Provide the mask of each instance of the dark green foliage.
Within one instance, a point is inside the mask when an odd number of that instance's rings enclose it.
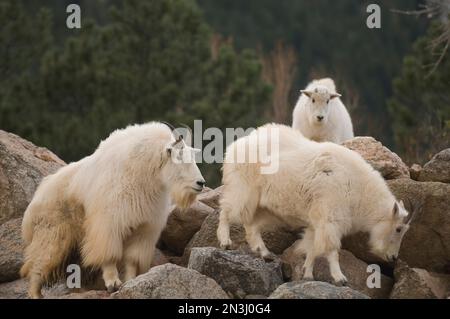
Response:
[[[354,125],[357,135],[372,135],[387,144],[392,144],[391,131],[386,102],[391,93],[391,80],[400,70],[402,57],[408,52],[411,44],[423,30],[423,21],[413,17],[391,12],[391,9],[410,10],[416,9],[421,0],[391,0],[369,1],[341,0],[337,1],[321,0],[284,0],[280,1],[268,0],[198,0],[199,6],[204,10],[206,19],[214,29],[225,36],[232,36],[238,48],[261,47],[266,51],[271,49],[279,39],[294,46],[298,54],[298,71],[290,100],[292,109],[298,96],[298,91],[305,86],[314,77],[332,76],[336,81],[338,89],[343,93],[344,102],[352,105],[352,115],[355,121]],[[366,20],[369,14],[366,10],[369,3],[378,3],[381,8],[381,29],[367,29]]]
[[[442,31],[442,25],[436,21],[428,30],[427,35],[416,41],[412,54],[405,57],[401,75],[393,81],[394,95],[389,104],[390,114],[393,121],[393,128],[397,144],[401,152],[409,161],[422,163],[429,159],[432,155],[444,148],[450,147],[450,57],[447,53],[434,70],[433,69],[446,43],[441,44],[432,50],[432,41],[436,39]]]
[[[2,6],[13,6],[15,11],[5,8],[0,22],[5,26],[0,32],[3,50],[0,63],[4,63],[2,78],[2,88],[5,92],[0,97],[1,128],[18,134],[50,149],[67,161],[76,160],[93,152],[101,139],[105,138],[112,131],[132,123],[140,123],[152,120],[163,120],[191,125],[194,119],[204,119],[203,126],[233,127],[239,124],[245,127],[254,126],[260,123],[270,96],[270,89],[261,81],[261,65],[254,53],[245,51],[238,55],[231,47],[223,46],[217,58],[213,59],[210,52],[210,32],[194,2],[189,0],[158,0],[146,1],[128,0],[113,10],[103,26],[83,18],[81,30],[65,31],[71,34],[60,43],[42,40],[54,29],[49,19],[35,18],[20,5],[21,1],[1,0]],[[220,181],[217,167],[204,167],[206,174],[215,185]],[[9,53],[3,43],[10,43],[14,51]],[[33,24],[42,21],[45,27],[37,29]],[[58,18],[60,28],[65,28],[65,20]]]

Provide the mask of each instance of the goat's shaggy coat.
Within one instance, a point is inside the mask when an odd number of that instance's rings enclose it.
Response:
[[[354,137],[352,122],[349,113],[336,92],[334,81],[328,77],[320,80],[315,80],[310,83],[302,93],[298,100],[293,112],[293,118],[292,127],[300,131],[305,137],[318,142],[330,141],[339,144]]]
[[[368,164],[359,154],[344,147],[330,142],[318,143],[307,139],[298,131],[283,125],[270,124],[259,128],[248,136],[238,140],[227,148],[223,170],[224,191],[221,201],[220,221],[217,234],[222,247],[228,247],[232,244],[229,233],[229,223],[243,223],[248,242],[253,251],[258,252],[265,258],[270,255],[260,235],[261,228],[283,222],[295,227],[307,226],[306,232],[299,248],[308,255],[305,264],[305,278],[312,278],[312,268],[315,257],[324,254],[329,258],[332,277],[338,282],[345,281],[345,277],[339,269],[338,254],[342,236],[360,231],[370,232],[370,243],[375,253],[386,259],[396,259],[402,236],[408,228],[403,219],[408,214],[401,203],[397,203],[381,175]],[[255,151],[252,147],[256,142],[259,148],[263,145],[276,145],[268,152],[271,159],[279,161],[279,170],[273,174],[260,174],[260,168],[265,165],[259,161],[252,163],[248,161],[239,163],[234,160],[239,157],[238,153]],[[275,138],[275,129],[279,135],[278,144],[268,140]],[[241,153],[240,158],[249,158],[248,152],[244,157]]]
[[[42,181],[24,215],[22,227],[24,241],[26,245],[25,262],[21,270],[21,274],[30,278],[30,296],[39,298],[42,284],[49,281],[54,275],[58,276],[73,250],[80,250],[83,266],[101,269],[108,290],[114,290],[121,284],[117,267],[123,268],[126,280],[149,270],[156,243],[166,223],[169,212],[170,198],[178,205],[184,207],[189,206],[201,188],[204,181],[195,163],[185,164],[174,164],[169,153],[193,150],[181,140],[176,141],[170,128],[164,124],[155,122],[142,125],[136,125],[114,132],[100,144],[97,150],[91,155],[62,168]]]

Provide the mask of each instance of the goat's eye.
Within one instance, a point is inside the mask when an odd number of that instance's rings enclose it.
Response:
[[[313,103],[315,103],[315,99],[313,97],[312,102]]]
[[[400,233],[402,231],[402,227],[397,227],[396,230],[397,233]]]
[[[328,98],[327,103],[328,104],[330,100]]]

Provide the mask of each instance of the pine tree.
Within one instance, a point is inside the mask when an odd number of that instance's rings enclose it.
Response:
[[[413,162],[425,162],[435,153],[442,149],[450,146],[450,57],[448,52],[433,71],[438,58],[444,48],[445,42],[431,51],[430,43],[442,32],[440,22],[435,22],[430,26],[426,35],[415,42],[413,52],[404,58],[401,75],[393,81],[394,94],[389,103],[390,114],[392,119],[396,142],[403,156]]]

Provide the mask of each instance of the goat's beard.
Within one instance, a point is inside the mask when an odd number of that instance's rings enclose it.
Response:
[[[181,209],[185,209],[191,206],[191,204],[195,201],[197,194],[197,193],[185,187],[184,187],[177,186],[172,189],[171,196],[173,201],[177,207]]]

